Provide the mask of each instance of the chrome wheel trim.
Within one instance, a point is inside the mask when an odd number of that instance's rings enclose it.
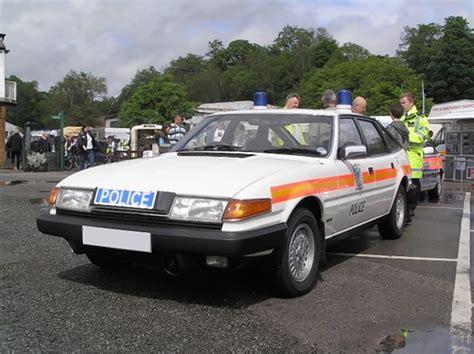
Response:
[[[310,226],[305,223],[301,223],[293,231],[290,238],[288,250],[288,261],[290,273],[293,279],[298,282],[302,282],[305,281],[310,273],[313,266],[315,255],[315,245],[314,234]]]
[[[403,196],[400,192],[397,196],[396,203],[395,208],[396,206],[396,224],[398,230],[402,229],[405,217],[405,205]]]

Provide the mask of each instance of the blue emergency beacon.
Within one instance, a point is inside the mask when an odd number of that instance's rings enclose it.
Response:
[[[352,101],[352,95],[350,91],[345,89],[342,89],[337,92],[336,97],[337,95],[337,108],[342,109],[351,109]]]
[[[255,91],[253,100],[254,104],[253,108],[256,109],[265,109],[267,108],[268,96],[266,92],[256,92]]]

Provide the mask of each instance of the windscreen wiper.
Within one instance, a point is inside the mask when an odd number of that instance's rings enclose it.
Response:
[[[316,156],[322,156],[321,152],[314,150],[310,149],[298,148],[273,148],[271,149],[266,149],[261,152],[263,152],[267,153],[284,154],[294,154],[299,155],[297,154]]]
[[[241,147],[240,146],[236,146],[225,144],[211,144],[207,145],[199,146],[196,147],[183,149],[177,150],[180,151],[237,151],[241,149]]]

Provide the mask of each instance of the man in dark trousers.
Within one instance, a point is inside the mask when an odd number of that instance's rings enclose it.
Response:
[[[89,132],[90,127],[86,125],[81,128],[81,131],[77,138],[76,143],[77,148],[79,153],[79,166],[80,170],[83,170],[85,165],[86,158],[88,162],[88,167],[91,167],[95,165],[95,154],[94,150],[98,145],[94,138]]]
[[[7,144],[7,148],[9,149],[10,153],[11,161],[13,170],[19,170],[20,168],[20,163],[22,155],[23,145],[23,139],[18,129],[17,129],[15,133],[8,139]],[[15,158],[16,160],[16,166],[15,163]]]

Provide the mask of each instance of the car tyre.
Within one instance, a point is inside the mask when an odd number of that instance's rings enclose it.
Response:
[[[442,193],[442,176],[440,175],[438,175],[437,179],[437,183],[435,188],[431,190],[428,191],[429,199],[432,200],[439,200],[440,197]]]
[[[401,237],[405,226],[408,211],[406,193],[404,188],[401,185],[398,190],[394,201],[389,214],[378,224],[378,229],[381,236],[385,239],[397,239]]]
[[[110,269],[119,268],[125,266],[127,263],[122,260],[118,260],[117,257],[110,253],[101,251],[96,251],[92,252],[87,252],[86,255],[90,262],[94,265],[101,268],[106,269]]]
[[[319,227],[313,214],[307,209],[302,208],[294,211],[289,220],[286,235],[281,248],[275,255],[276,263],[273,278],[273,282],[278,293],[284,297],[296,297],[307,293],[313,289],[317,281],[317,276],[321,255],[321,240]]]

